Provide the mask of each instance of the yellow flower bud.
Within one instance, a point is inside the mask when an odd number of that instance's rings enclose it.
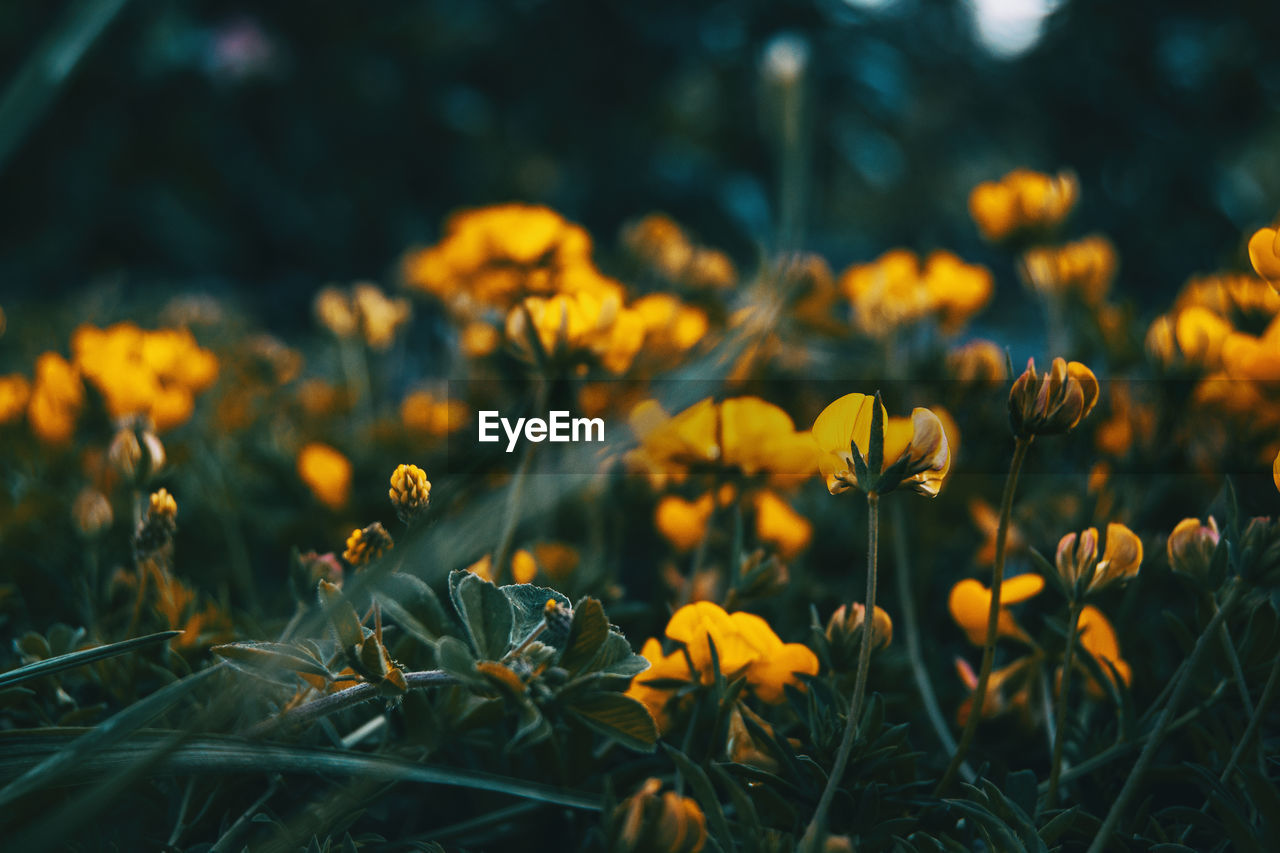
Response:
[[[400,464],[393,473],[390,480],[389,497],[401,521],[407,525],[412,524],[424,515],[429,505],[431,484],[423,470],[415,465]]]
[[[354,529],[346,541],[346,547],[342,557],[353,567],[362,567],[379,558],[394,546],[392,538],[380,522],[376,522],[362,529]]]
[[[1170,534],[1167,543],[1167,553],[1171,568],[1178,573],[1201,578],[1207,575],[1220,539],[1220,535],[1215,519],[1211,516],[1205,525],[1197,518],[1187,518],[1178,523]]]
[[[1099,395],[1099,383],[1090,369],[1078,362],[1069,362],[1055,357],[1049,371],[1041,377],[1036,371],[1034,359],[1029,359],[1027,368],[1013,384],[1009,400],[1011,426],[1015,435],[1023,438],[1038,435],[1060,434],[1070,431],[1094,408]]]

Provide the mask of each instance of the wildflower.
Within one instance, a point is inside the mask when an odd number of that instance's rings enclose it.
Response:
[[[466,423],[468,412],[466,404],[459,400],[439,399],[429,391],[412,391],[406,395],[401,404],[400,411],[401,422],[406,430],[431,436],[445,436],[459,429]]]
[[[568,579],[577,568],[580,562],[580,556],[577,550],[571,546],[556,542],[543,542],[532,545],[531,551],[537,566],[546,576],[557,582],[563,582]]]
[[[1079,186],[1075,176],[1065,171],[1053,176],[1024,169],[1017,169],[1007,174],[998,182],[984,182],[975,187],[969,198],[969,210],[984,238],[997,243],[1019,232],[1042,231],[1054,228],[1062,222],[1073,207],[1079,192]]]
[[[986,641],[988,621],[992,595],[990,589],[975,579],[964,579],[955,584],[950,593],[948,605],[953,619],[965,632],[971,643],[982,647]],[[1026,635],[1015,621],[1009,607],[1028,600],[1039,594],[1044,589],[1044,579],[1038,575],[1024,574],[1005,580],[1000,587],[1000,609],[997,626],[997,636],[1021,639],[1026,639]]]
[[[495,582],[493,571],[493,560],[491,554],[487,553],[470,565],[466,567],[466,571],[470,572],[491,583]]]
[[[84,389],[79,372],[66,359],[54,352],[46,352],[37,359],[35,366],[35,379],[27,410],[27,417],[33,431],[41,440],[49,444],[64,444],[72,437],[84,400]]]
[[[149,496],[148,506],[135,532],[134,543],[135,551],[140,559],[166,551],[171,547],[177,528],[176,522],[177,506],[175,499],[166,489],[162,488]]]
[[[31,393],[31,386],[27,379],[20,374],[11,374],[0,377],[0,425],[12,423],[22,417],[27,408]]]
[[[1010,420],[1014,434],[1020,438],[1069,432],[1092,410],[1098,399],[1099,387],[1096,377],[1086,366],[1078,362],[1067,362],[1061,358],[1055,358],[1049,371],[1042,378],[1036,371],[1034,359],[1029,359],[1027,368],[1015,381],[1009,396]]]
[[[108,447],[107,457],[113,471],[128,485],[143,485],[164,466],[166,459],[164,447],[159,439],[144,420],[123,426],[117,431]]]
[[[1171,315],[1164,315],[1153,321],[1146,339],[1147,351],[1164,366],[1187,365],[1210,370],[1221,366],[1223,343],[1235,330],[1228,321],[1204,306],[1190,305]]]
[[[1198,518],[1187,518],[1180,521],[1169,535],[1166,546],[1169,562],[1173,571],[1190,576],[1204,578],[1207,574],[1220,540],[1220,533],[1214,517],[1209,517],[1207,524],[1202,524]],[[1276,479],[1280,481],[1280,455],[1274,468]]]
[[[773,545],[784,559],[791,559],[809,546],[813,531],[812,524],[772,490],[759,490],[754,497],[756,534],[760,541]]]
[[[1114,677],[1108,664],[1118,672],[1121,683],[1128,685],[1131,681],[1131,668],[1121,655],[1115,630],[1102,612],[1092,605],[1086,605],[1081,611],[1077,623],[1080,643],[1101,666],[1103,670],[1114,683]],[[1086,685],[1089,693],[1097,699],[1106,695],[1103,688],[1090,673]]]
[[[668,791],[659,796],[663,784],[657,778],[649,778],[639,791],[619,804],[611,816],[610,843],[609,849],[624,853],[700,853],[707,840],[706,818],[694,799]]]
[[[833,614],[826,625],[825,634],[834,656],[838,661],[847,662],[855,661],[855,651],[864,638],[866,607],[861,603],[856,602],[851,605],[842,605]],[[872,622],[871,641],[874,649],[885,649],[891,644],[893,636],[893,625],[888,613],[876,605]]]
[[[502,337],[500,331],[492,324],[482,321],[472,321],[463,326],[459,339],[459,345],[463,353],[472,358],[481,358],[495,352],[501,343]]]
[[[1268,227],[1264,227],[1255,232],[1249,241],[1248,250],[1251,262],[1258,275],[1267,280],[1274,286],[1280,283],[1280,229]]]
[[[313,300],[313,311],[318,322],[338,339],[354,338],[359,332],[359,319],[354,307],[341,288],[335,285],[328,285],[317,292]]]
[[[333,447],[316,441],[304,446],[298,455],[296,467],[300,477],[317,499],[333,510],[341,509],[348,502],[352,475],[352,466],[348,459]]]
[[[645,329],[642,318],[636,312],[623,308],[616,294],[582,291],[570,294],[559,294],[549,297],[529,297],[508,313],[506,327],[508,340],[522,358],[531,363],[539,362],[534,340],[546,358],[553,362],[596,360],[613,374],[620,374],[627,370],[644,341]]]
[[[954,378],[960,382],[994,388],[1004,384],[1008,379],[1008,362],[1005,350],[990,340],[976,339],[950,351],[947,356],[947,363],[949,371]]]
[[[631,427],[640,440],[640,447],[627,454],[630,464],[646,471],[655,485],[660,486],[668,480],[683,481],[690,473],[715,471],[736,473],[745,476],[768,475],[775,479],[795,479],[809,476],[814,465],[815,449],[810,433],[796,431],[792,420],[782,409],[756,397],[739,397],[717,403],[708,397],[675,416],[669,416],[656,401],[643,401],[633,409],[630,416]]]
[[[431,485],[423,470],[415,465],[402,464],[397,466],[390,479],[389,497],[401,521],[407,525],[411,524],[420,519],[425,513],[429,504]]]
[[[936,496],[950,467],[951,456],[943,426],[937,415],[925,408],[915,408],[909,418],[888,418],[878,394],[874,397],[852,392],[829,404],[815,420],[812,433],[819,450],[819,469],[833,495],[855,487],[869,493],[884,494],[903,485],[929,497]]]
[[[709,321],[705,311],[685,304],[673,295],[665,293],[654,293],[636,300],[630,307],[640,318],[645,331],[645,353],[655,352],[661,354],[683,354],[695,346],[705,338],[709,329]]]
[[[1259,337],[1242,332],[1233,332],[1227,335],[1222,343],[1221,357],[1223,370],[1229,378],[1268,381],[1280,380],[1280,316],[1276,316]]]
[[[679,551],[688,551],[697,546],[705,537],[708,521],[714,509],[714,503],[711,493],[706,493],[693,502],[674,495],[664,496],[659,502],[655,511],[655,525],[660,533]]]
[[[1140,538],[1124,525],[1113,522],[1108,524],[1104,551],[1100,560],[1098,556],[1098,534],[1096,528],[1089,528],[1079,535],[1073,532],[1062,537],[1057,550],[1056,559],[1057,570],[1069,588],[1082,597],[1119,582],[1126,582],[1138,573],[1143,556],[1143,547]],[[1084,588],[1076,590],[1082,583]]]
[[[376,351],[385,351],[390,348],[398,332],[411,318],[411,306],[408,300],[403,298],[389,298],[375,285],[366,281],[353,285],[351,300],[360,320],[360,328],[366,345]]]
[[[853,306],[855,326],[864,334],[881,337],[897,329],[931,317],[937,318],[944,332],[955,332],[989,301],[993,288],[991,273],[982,266],[965,264],[953,254],[941,251],[931,254],[922,269],[916,255],[908,250],[894,249],[869,264],[851,266],[841,275],[839,285]]]
[[[983,698],[979,719],[994,719],[1012,711],[1018,711],[1024,723],[1029,721],[1031,709],[1031,688],[1041,668],[1039,656],[1029,655],[1019,658],[1006,666],[991,672],[987,691]],[[970,665],[960,657],[955,662],[958,675],[970,694],[962,703],[957,712],[957,723],[963,727],[968,724],[974,702],[973,693],[978,685],[978,677]]]
[[[103,493],[93,487],[84,487],[77,496],[72,506],[72,519],[78,533],[86,539],[93,539],[111,526],[114,520],[114,515],[110,502]]]
[[[1113,245],[1103,237],[1095,235],[1062,246],[1033,248],[1024,253],[1020,270],[1024,280],[1030,288],[1043,296],[1060,296],[1068,293],[1075,294],[1085,305],[1098,306],[1104,299],[1116,274],[1117,258]]]
[[[362,567],[378,559],[388,550],[394,547],[394,543],[389,533],[379,521],[361,529],[356,529],[348,536],[343,556],[347,563],[354,567]]]

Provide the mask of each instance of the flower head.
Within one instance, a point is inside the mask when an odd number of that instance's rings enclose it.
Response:
[[[1199,518],[1187,518],[1178,523],[1170,534],[1167,543],[1167,552],[1170,565],[1174,572],[1195,577],[1204,577],[1208,572],[1220,540],[1220,533],[1214,517],[1209,517],[1207,524],[1202,524]],[[1280,480],[1280,455],[1278,458],[1276,477]]]
[[[925,408],[915,408],[909,418],[888,418],[878,394],[874,397],[852,392],[829,404],[815,421],[812,432],[819,451],[819,469],[832,495],[854,488],[870,493],[884,494],[903,485],[929,497],[936,496],[951,465],[950,449],[943,426],[937,415]]]
[[[1072,293],[1087,305],[1096,306],[1102,303],[1115,276],[1117,265],[1116,251],[1110,242],[1103,237],[1095,235],[1082,240],[1055,247],[1041,247],[1030,249],[1023,254],[1021,270],[1022,276],[1029,287],[1044,296]]]
[[[610,849],[625,853],[700,853],[707,840],[706,818],[695,800],[670,791],[660,794],[663,785],[658,778],[649,778],[639,791],[618,805],[610,819]]]
[[[1024,169],[1017,169],[1007,174],[999,182],[984,182],[975,187],[969,198],[970,213],[985,239],[996,243],[1021,232],[1050,230],[1060,224],[1073,207],[1079,192],[1079,184],[1074,176],[1066,171],[1053,176]]]
[[[399,464],[393,473],[390,480],[389,497],[401,521],[406,524],[411,524],[422,517],[429,504],[431,484],[423,470],[415,465]]]
[[[297,473],[319,501],[335,510],[343,508],[349,497],[352,474],[352,464],[343,454],[331,446],[317,442],[313,442],[304,446],[297,457]]]
[[[1010,421],[1014,434],[1019,437],[1059,434],[1072,430],[1095,407],[1099,394],[1099,384],[1092,371],[1082,363],[1055,358],[1049,371],[1042,376],[1037,373],[1033,358],[1029,360],[1027,368],[1015,381],[1009,396]]]
[[[1124,525],[1112,522],[1107,525],[1105,548],[1100,560],[1098,554],[1099,542],[1096,528],[1089,528],[1080,534],[1070,533],[1061,538],[1057,551],[1056,562],[1058,572],[1071,590],[1076,590],[1083,583],[1079,593],[1086,595],[1103,589],[1113,584],[1126,582],[1138,573],[1143,556],[1143,546],[1140,538]]]
[[[364,528],[353,530],[347,539],[343,557],[349,564],[355,567],[364,566],[379,558],[395,545],[389,533],[379,521]]]
[[[1274,286],[1280,285],[1280,229],[1269,227],[1258,229],[1251,238],[1248,245],[1248,250],[1251,262],[1258,275],[1266,279]]]
[[[964,579],[955,584],[950,593],[948,605],[953,619],[975,646],[985,646],[992,591],[976,579]],[[1004,580],[1000,587],[1000,608],[997,626],[997,636],[1024,639],[1026,635],[1014,620],[1010,607],[1034,597],[1044,589],[1044,579],[1038,575],[1024,574]]]

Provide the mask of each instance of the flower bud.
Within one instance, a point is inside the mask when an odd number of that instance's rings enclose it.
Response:
[[[856,661],[858,651],[864,636],[865,605],[859,602],[848,605],[843,605],[834,612],[826,627],[826,636],[831,649],[835,669],[842,669]],[[892,641],[893,629],[891,619],[883,609],[876,605],[872,626],[873,649],[887,648]]]
[[[1220,537],[1215,518],[1209,517],[1207,525],[1202,525],[1198,518],[1187,518],[1176,524],[1167,541],[1167,550],[1170,566],[1175,572],[1197,578],[1207,577]]]
[[[1143,557],[1143,546],[1140,538],[1123,524],[1111,523],[1107,526],[1105,547],[1100,560],[1098,554],[1099,540],[1096,528],[1090,528],[1078,535],[1070,532],[1060,540],[1056,557],[1058,572],[1074,595],[1083,596],[1100,590],[1115,583],[1124,583],[1138,573]]]
[[[400,464],[391,475],[389,496],[400,520],[407,525],[411,525],[424,515],[429,505],[431,484],[423,470],[415,465]]]
[[[114,519],[112,507],[106,496],[92,487],[86,487],[77,495],[72,508],[72,518],[78,533],[86,539],[93,539],[112,525]]]
[[[625,800],[614,810],[610,822],[610,849],[622,853],[697,853],[703,849],[707,839],[706,820],[700,808],[694,800],[669,791],[660,795],[662,784],[659,779],[649,778],[638,792]]]
[[[108,449],[108,461],[112,469],[120,478],[121,482],[131,487],[144,486],[165,465],[166,457],[163,445],[146,420],[122,426],[113,437]]]
[[[159,554],[172,548],[173,539],[177,529],[176,520],[177,508],[176,501],[166,489],[162,488],[150,495],[148,507],[135,533],[134,548],[139,559]]]
[[[353,567],[362,567],[379,558],[394,546],[392,538],[380,522],[376,522],[362,529],[354,529],[346,541],[346,547],[342,557]]]
[[[1027,369],[1015,381],[1009,397],[1010,421],[1015,436],[1021,438],[1065,433],[1074,428],[1093,408],[1099,396],[1099,384],[1091,370],[1082,363],[1055,358],[1049,371],[1042,376],[1037,373],[1033,359],[1029,359]]]

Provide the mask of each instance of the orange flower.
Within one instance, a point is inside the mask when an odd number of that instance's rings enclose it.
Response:
[[[34,433],[43,441],[50,444],[64,444],[71,438],[84,401],[84,387],[78,370],[55,352],[46,352],[37,359],[35,367],[35,380],[27,410],[28,420]]]
[[[1090,604],[1082,609],[1077,623],[1081,645],[1096,659],[1102,668],[1114,682],[1114,677],[1107,665],[1108,661],[1119,674],[1121,681],[1127,686],[1131,681],[1131,666],[1122,658],[1115,629],[1100,610]],[[1103,688],[1090,673],[1086,685],[1089,693],[1096,698],[1101,698],[1106,694]]]
[[[1089,528],[1080,534],[1070,533],[1061,538],[1057,551],[1056,564],[1059,573],[1070,589],[1074,590],[1082,581],[1087,584],[1080,594],[1087,595],[1119,582],[1126,582],[1138,573],[1143,556],[1143,546],[1140,538],[1124,525],[1112,522],[1108,524],[1104,551],[1099,561],[1098,555],[1098,536],[1096,528]]]
[[[1251,262],[1258,275],[1266,279],[1274,286],[1280,283],[1280,229],[1268,227],[1257,230],[1251,238],[1248,245],[1248,250]]]
[[[815,421],[812,432],[820,453],[818,467],[831,493],[836,494],[852,488],[883,494],[903,485],[929,497],[936,496],[950,467],[951,457],[946,435],[939,417],[927,408],[915,408],[909,418],[888,418],[878,398],[851,392],[828,405]],[[876,440],[882,458],[874,461],[870,456],[877,448],[872,445],[873,428],[879,431]]]
[[[954,585],[949,596],[949,609],[953,619],[965,632],[971,643],[977,646],[985,646],[991,599],[991,590],[975,579],[964,579]],[[1000,588],[1000,606],[996,636],[1025,639],[1026,635],[1015,622],[1009,607],[1037,596],[1044,588],[1044,579],[1038,575],[1024,574],[1004,580]]]
[[[708,521],[714,508],[714,504],[711,494],[707,492],[695,501],[688,501],[673,495],[663,496],[655,511],[655,525],[661,534],[679,551],[688,551],[697,546],[705,537]]]
[[[318,442],[313,442],[304,446],[297,457],[297,470],[300,477],[317,499],[335,511],[341,508],[348,502],[352,475],[352,466],[348,459],[334,447]]]
[[[774,492],[767,490],[761,490],[755,494],[754,500],[756,513],[755,520],[756,532],[759,539],[774,546],[784,559],[792,559],[810,545],[813,529],[811,523]]]
[[[1049,230],[1060,224],[1071,210],[1079,193],[1079,186],[1075,176],[1065,171],[1053,176],[1024,169],[1017,169],[1007,174],[998,182],[984,182],[975,187],[969,198],[969,207],[971,215],[985,239],[995,243],[1020,232]]]

